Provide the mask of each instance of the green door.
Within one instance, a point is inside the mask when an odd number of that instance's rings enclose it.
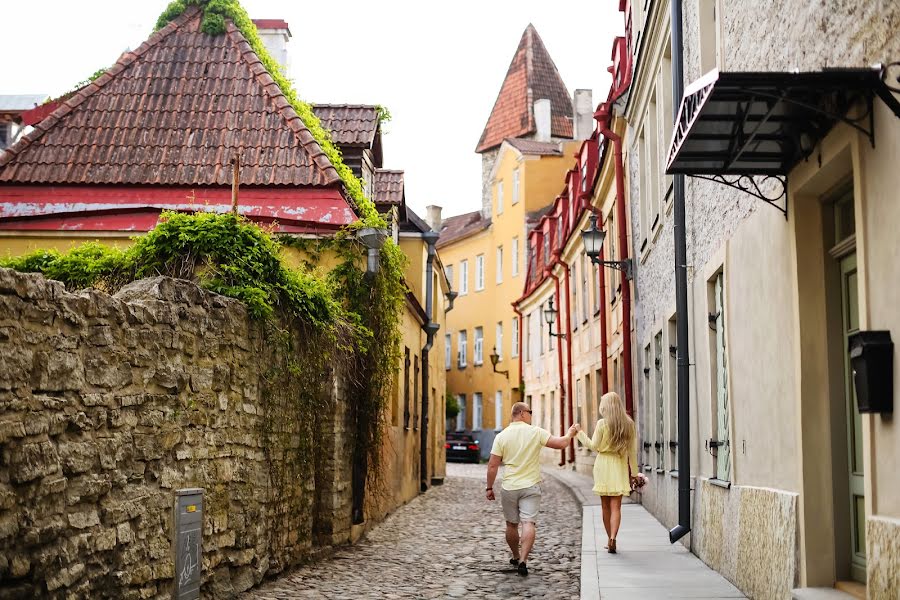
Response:
[[[840,259],[842,307],[842,320],[844,359],[844,390],[847,419],[847,443],[850,499],[851,567],[851,575],[853,579],[864,583],[866,579],[865,501],[864,492],[865,483],[863,461],[862,423],[858,407],[847,348],[849,336],[859,330],[856,253],[852,253]]]

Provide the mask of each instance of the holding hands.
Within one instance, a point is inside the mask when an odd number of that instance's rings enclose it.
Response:
[[[567,437],[573,438],[577,436],[577,435],[582,429],[581,425],[575,422],[569,429],[567,433]]]

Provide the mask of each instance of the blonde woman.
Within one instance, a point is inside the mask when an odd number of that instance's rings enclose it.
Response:
[[[623,497],[631,494],[631,472],[637,470],[636,447],[637,443],[634,422],[627,414],[620,398],[616,393],[610,392],[602,396],[599,407],[601,418],[597,423],[593,436],[589,438],[579,427],[577,438],[583,445],[598,453],[593,467],[594,493],[601,497],[603,523],[609,539],[607,547],[609,553],[616,553],[616,538],[621,522],[621,506]]]

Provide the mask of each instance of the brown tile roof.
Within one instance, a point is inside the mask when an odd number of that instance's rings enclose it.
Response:
[[[24,183],[210,185],[231,184],[230,159],[235,151],[241,151],[241,185],[333,186],[341,183],[337,172],[242,35],[229,21],[225,35],[211,36],[200,32],[201,10],[192,6],[135,50],[124,54],[106,73],[71,97],[0,158],[0,182]]]
[[[489,228],[492,222],[488,219],[484,219],[480,211],[477,211],[443,219],[440,237],[436,245],[437,248],[445,247],[454,242]]]
[[[404,199],[404,171],[398,170],[377,169],[374,176],[373,187],[374,202],[378,205],[386,206],[401,205]]]
[[[556,156],[562,156],[563,154],[560,143],[554,142],[546,142],[520,138],[507,138],[505,141],[524,154]]]
[[[536,127],[533,112],[533,101],[541,99],[551,99],[551,133],[554,137],[571,138],[573,134],[573,105],[567,89],[552,59],[533,25],[529,24],[522,36],[476,149],[480,153],[496,147],[506,138],[516,138],[535,133]]]
[[[313,108],[316,115],[320,120],[325,128],[331,131],[333,141],[341,146],[350,145],[369,146],[374,142],[378,126],[378,115],[376,106],[366,105],[346,105],[316,104]]]

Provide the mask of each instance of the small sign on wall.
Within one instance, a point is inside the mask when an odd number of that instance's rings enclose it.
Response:
[[[201,487],[176,490],[174,543],[175,547],[175,586],[174,599],[179,600],[199,600],[200,594],[202,559],[203,495],[204,491]]]

